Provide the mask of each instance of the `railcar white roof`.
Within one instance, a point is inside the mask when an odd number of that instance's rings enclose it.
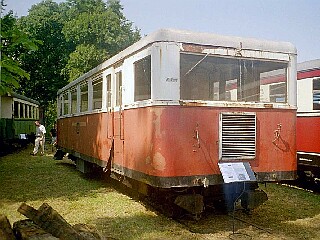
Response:
[[[307,61],[300,63],[297,64],[297,68],[298,72],[303,71],[301,72],[315,69],[320,69],[320,59],[316,59],[314,60]]]
[[[251,38],[247,38],[231,36],[226,36],[209,33],[170,29],[161,29],[148,35],[111,58],[107,60],[58,91],[58,94],[72,86],[96,73],[125,58],[129,55],[137,51],[150,44],[157,42],[172,42],[193,44],[210,46],[213,47],[222,47],[226,48],[237,49],[261,51],[281,53],[292,54],[296,54],[296,49],[294,45],[288,42],[280,42]]]

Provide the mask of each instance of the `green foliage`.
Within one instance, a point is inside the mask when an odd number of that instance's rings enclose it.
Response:
[[[17,20],[11,17],[10,25],[6,29],[15,40],[6,45],[14,48],[4,52],[1,64],[5,74],[2,78],[7,85],[0,86],[0,91],[8,85],[14,87],[17,92],[39,101],[47,116],[47,120],[50,124],[56,116],[52,115],[53,104],[56,100],[56,92],[68,83],[99,64],[140,39],[140,33],[138,29],[133,29],[131,22],[126,19],[122,12],[123,8],[118,0],[110,0],[106,3],[102,0],[68,0],[59,4],[50,0],[45,0],[31,7],[28,15]],[[29,53],[37,48],[35,43],[43,42],[36,52]],[[3,31],[2,36],[6,37],[5,31]],[[32,37],[30,42],[28,36]],[[37,42],[32,39],[40,40]]]
[[[71,54],[67,64],[63,71],[63,72],[69,75],[69,82],[75,79],[85,72],[94,67],[103,61],[116,54],[136,41],[140,39],[140,33],[138,29],[132,30],[132,23],[127,20],[122,13],[123,8],[118,0],[108,1],[107,6],[100,0],[69,0],[68,4],[70,16],[73,16],[70,20],[66,22],[63,28],[63,32],[67,40],[77,45],[75,51]]]
[[[34,38],[39,39],[43,42],[43,45],[39,47],[39,50],[33,54],[25,56],[22,60],[23,65],[30,73],[30,79],[25,78],[20,83],[21,87],[19,90],[20,93],[28,96],[39,101],[42,107],[46,108],[50,103],[56,99],[56,93],[58,89],[66,85],[67,79],[61,75],[61,70],[67,62],[68,56],[73,48],[66,41],[61,31],[63,27],[63,20],[60,8],[58,4],[50,0],[46,0],[32,7],[29,11],[29,15],[19,19],[19,27],[33,36]]]
[[[57,118],[57,101],[52,101],[48,103],[46,107],[45,117],[46,119],[46,127],[48,133],[53,127],[55,122],[56,122]]]
[[[70,79],[75,79],[91,69],[93,67],[91,66],[96,66],[107,56],[107,52],[103,49],[97,49],[94,45],[90,44],[81,44],[77,46],[75,51],[70,54],[70,57],[68,63],[65,68],[64,71],[69,75]]]
[[[41,43],[32,38],[27,34],[16,27],[16,20],[13,16],[12,10],[1,19],[1,48],[0,46],[1,54],[1,59],[0,64],[1,72],[0,91],[0,95],[1,95],[7,92],[11,92],[14,88],[19,88],[19,80],[22,78],[29,79],[30,77],[29,73],[22,68],[20,60],[25,55],[29,55],[32,51],[36,51],[38,47],[36,45]]]

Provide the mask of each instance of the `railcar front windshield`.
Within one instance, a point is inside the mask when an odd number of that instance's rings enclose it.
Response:
[[[256,102],[268,102],[287,103],[287,69],[288,65],[286,62],[272,61],[243,58],[237,58],[213,56],[202,54],[195,54],[181,53],[180,58],[180,99],[185,100],[223,101]]]

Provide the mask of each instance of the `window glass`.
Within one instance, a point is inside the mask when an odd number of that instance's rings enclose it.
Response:
[[[134,63],[134,69],[135,89],[135,93],[134,97],[135,101],[150,99],[151,97],[151,56],[148,56]]]
[[[62,100],[62,104],[63,106],[61,107],[64,107],[60,110],[62,111],[63,108],[63,110],[63,114],[65,115],[69,114],[69,97],[68,92],[67,92],[63,94]]]
[[[31,118],[33,118],[32,113],[32,108],[34,107],[30,106],[28,107],[29,113],[28,117]]]
[[[24,116],[24,104],[22,103],[18,104],[20,105],[20,111],[19,118],[23,118]]]
[[[228,58],[205,55],[188,54],[182,53],[180,59],[180,79],[181,85],[180,89],[181,99],[186,100],[243,101],[254,102],[277,102],[275,101],[283,102],[287,101],[286,81],[287,77],[286,71],[287,67],[287,63],[270,61],[254,60],[239,58]],[[270,97],[270,84],[283,82],[282,88],[277,89],[276,94],[282,97]]]
[[[122,73],[121,71],[116,73],[116,106],[118,106],[122,105]]]
[[[88,109],[88,82],[84,83],[86,84],[81,85],[80,89],[81,93],[81,100],[80,111],[83,112],[87,111]]]
[[[106,78],[107,80],[107,107],[111,107],[111,99],[112,95],[111,88],[111,74],[109,74],[109,76],[108,74]]]
[[[19,118],[19,102],[15,101],[14,102],[14,116],[15,118]]]
[[[29,107],[26,103],[24,106],[24,118],[28,118],[28,109]]]
[[[270,101],[273,102],[285,102],[286,100],[286,94],[285,96],[286,88],[286,84],[283,82],[280,83],[270,84]]]
[[[92,82],[93,94],[92,109],[101,109],[102,107],[102,92],[103,82],[102,78],[100,78]]]
[[[73,115],[75,113],[77,113],[77,89],[75,88],[71,90],[71,107]]]
[[[320,110],[320,78],[318,78],[313,80],[313,110]]]

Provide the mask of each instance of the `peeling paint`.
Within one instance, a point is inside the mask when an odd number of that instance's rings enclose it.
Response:
[[[151,159],[149,155],[148,157],[146,157],[145,161],[146,165],[150,165],[151,163]]]
[[[154,124],[153,129],[154,127],[156,137],[160,137],[161,133],[161,127],[160,129],[161,124],[160,123],[162,112],[162,108],[160,109],[153,109],[149,110],[153,113],[153,126]]]
[[[161,171],[164,171],[166,166],[166,161],[165,159],[160,152],[156,152],[153,157],[153,161],[152,166],[153,164],[154,169]]]

